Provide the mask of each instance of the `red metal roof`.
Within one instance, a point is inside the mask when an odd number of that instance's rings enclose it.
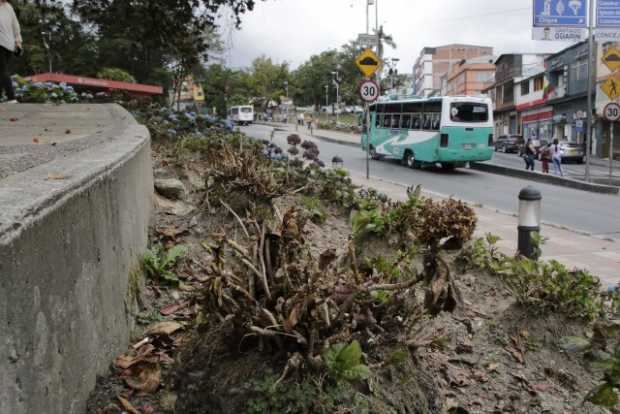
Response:
[[[116,81],[101,79],[70,75],[59,73],[43,73],[26,78],[34,82],[63,82],[73,86],[79,86],[92,87],[109,91],[116,90],[123,90],[132,93],[144,95],[159,95],[163,94],[163,88],[159,86]]]

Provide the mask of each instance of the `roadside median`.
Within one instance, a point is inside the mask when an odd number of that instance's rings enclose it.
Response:
[[[484,162],[471,163],[471,168],[480,171],[530,180],[543,183],[557,185],[574,189],[597,193],[617,195],[620,191],[620,188],[613,186],[590,183],[569,178],[518,169]]]

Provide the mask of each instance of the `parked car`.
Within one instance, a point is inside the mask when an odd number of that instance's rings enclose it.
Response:
[[[518,153],[523,145],[523,138],[518,135],[503,135],[498,137],[495,143],[495,151],[507,153]]]
[[[584,161],[585,155],[585,150],[583,144],[572,143],[564,141],[562,142],[563,148],[562,162],[575,162],[581,165]]]

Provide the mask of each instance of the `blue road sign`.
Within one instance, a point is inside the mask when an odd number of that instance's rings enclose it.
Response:
[[[597,3],[597,28],[620,28],[620,0],[599,0]]]
[[[534,27],[562,27],[587,28],[587,18],[588,0],[534,0],[534,11],[533,15],[534,19],[533,23]],[[599,3],[608,3],[604,0],[599,0]],[[620,3],[620,1],[610,1],[613,3]]]

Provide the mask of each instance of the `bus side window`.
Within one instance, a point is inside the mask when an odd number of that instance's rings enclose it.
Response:
[[[411,129],[411,126],[412,114],[406,113],[407,114],[403,114],[401,120],[401,129]]]
[[[375,122],[375,127],[380,127],[382,126],[381,119],[383,115],[377,112]]]
[[[382,127],[385,128],[390,128],[391,126],[391,115],[389,114],[385,114],[383,118],[383,122]]]
[[[424,113],[423,118],[423,124],[422,129],[425,130],[430,130],[432,125],[432,114],[428,113]]]
[[[440,122],[441,114],[437,113],[435,113],[434,115],[433,113],[432,124],[432,130],[434,130],[436,131],[440,129]]]
[[[399,129],[400,127],[401,114],[394,114],[392,115],[392,119],[391,128],[394,129]]]
[[[416,130],[420,130],[421,128],[421,114],[419,113],[414,113],[412,116],[412,122],[411,129]]]

